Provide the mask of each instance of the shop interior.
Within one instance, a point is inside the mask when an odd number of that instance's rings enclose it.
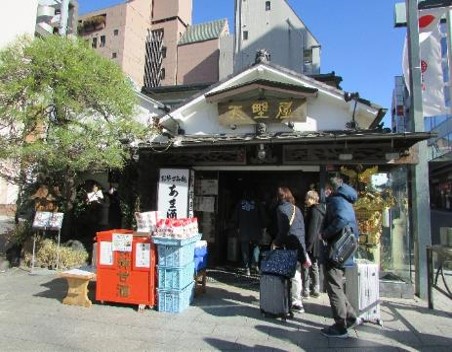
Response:
[[[273,214],[276,198],[276,191],[279,186],[286,186],[290,188],[300,209],[304,210],[304,200],[306,192],[313,188],[319,190],[319,172],[306,172],[299,170],[295,171],[197,171],[195,175],[195,215],[198,219],[199,227],[204,239],[209,243],[209,266],[226,265],[240,265],[240,256],[236,236],[236,227],[234,221],[235,208],[243,194],[244,190],[251,191],[264,210],[267,229],[271,232],[274,225]]]

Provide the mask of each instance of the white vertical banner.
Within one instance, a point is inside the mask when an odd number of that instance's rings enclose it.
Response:
[[[442,66],[441,42],[440,21],[446,12],[446,8],[433,8],[419,11],[419,37],[420,63],[422,82],[423,112],[424,117],[440,115],[447,113],[445,102],[444,87],[444,80]],[[405,40],[403,52],[403,60],[402,64],[405,81],[409,91],[409,70],[408,55],[407,40]]]
[[[184,218],[188,217],[189,183],[190,169],[160,169],[158,191],[158,211],[160,211],[163,217],[170,218]]]

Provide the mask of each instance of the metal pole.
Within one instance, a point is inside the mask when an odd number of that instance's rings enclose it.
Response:
[[[33,275],[34,273],[35,256],[36,239],[36,233],[34,233],[33,237],[33,241],[32,256],[32,260],[31,264],[30,275]]]
[[[60,250],[60,245],[61,233],[61,229],[58,230],[57,247],[57,253],[56,266],[56,270],[60,269],[59,268],[59,264]]]
[[[63,0],[61,1],[60,10],[60,16],[59,29],[58,33],[62,36],[66,36],[67,32],[68,22],[69,2],[69,0]]]
[[[411,183],[413,232],[414,242],[415,276],[415,294],[422,299],[427,299],[427,294],[428,280],[426,250],[427,246],[431,244],[431,228],[429,186],[428,181],[429,177],[427,153],[427,141],[422,141],[417,144],[418,154],[419,159],[417,164],[411,167]],[[410,116],[413,128],[415,132],[424,132],[424,126],[421,81],[420,55],[419,48],[418,7],[418,0],[406,0],[408,40],[408,47],[410,74],[410,95],[411,103]]]
[[[426,257],[427,255],[427,262],[428,282],[428,306],[429,310],[434,308],[433,301],[433,292],[432,288],[433,284],[433,265],[432,260],[433,262],[432,247],[428,246],[426,250],[427,252]]]

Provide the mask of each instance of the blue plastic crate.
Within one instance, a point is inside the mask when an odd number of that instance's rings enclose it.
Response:
[[[203,255],[205,256],[195,256],[194,261],[194,268],[196,274],[199,270],[205,269],[207,266],[207,254]]]
[[[195,265],[194,261],[193,261],[182,267],[158,267],[158,288],[163,289],[181,289],[186,287],[193,281],[194,277],[194,269]]]
[[[158,265],[162,267],[180,267],[184,266],[193,261],[194,255],[194,248],[195,242],[193,242],[183,246],[163,245],[157,245],[158,259]]]
[[[195,257],[199,257],[203,256],[207,254],[207,246],[197,247],[195,245],[194,253]]]
[[[152,241],[157,245],[179,246],[184,246],[189,244],[193,244],[193,247],[197,241],[201,239],[202,235],[198,233],[198,235],[183,239],[179,239],[163,237],[158,237],[156,236],[152,237]]]
[[[194,294],[194,282],[188,285],[188,286],[181,290],[158,289],[158,310],[162,312],[178,313],[182,311],[188,307],[193,300]]]

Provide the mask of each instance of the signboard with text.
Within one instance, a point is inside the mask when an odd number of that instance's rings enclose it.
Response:
[[[219,123],[226,126],[231,124],[240,125],[254,124],[262,122],[266,123],[271,122],[279,122],[283,123],[287,121],[300,122],[306,122],[307,114],[307,104],[306,99],[284,99],[266,98],[257,100],[243,101],[233,101],[226,103],[218,103],[218,109]]]
[[[158,211],[160,211],[163,217],[170,218],[186,218],[189,214],[188,209],[189,185],[190,169],[160,169],[158,191]]]

